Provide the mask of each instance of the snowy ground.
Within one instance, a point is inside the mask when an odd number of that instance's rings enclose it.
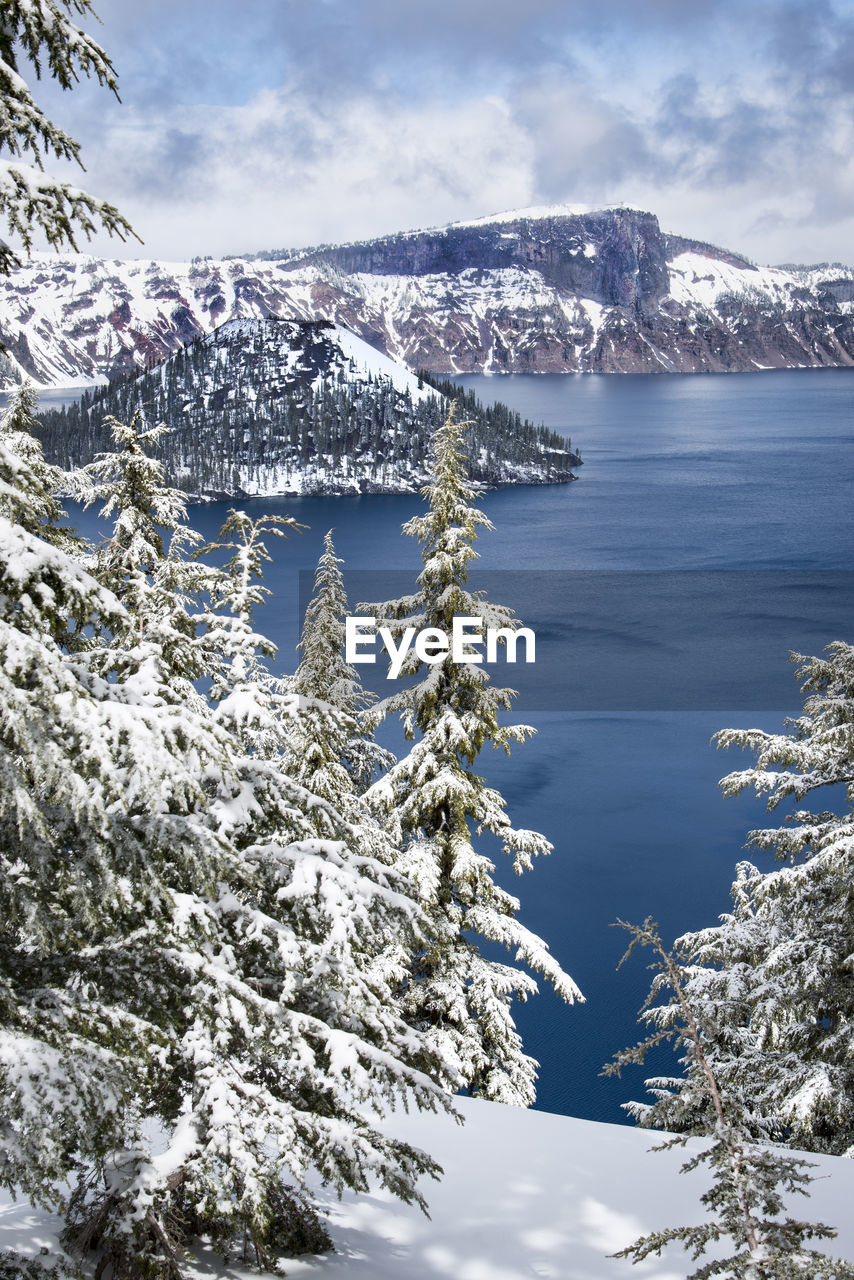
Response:
[[[432,1220],[382,1194],[329,1202],[337,1255],[287,1262],[287,1275],[304,1280],[617,1280],[683,1280],[692,1268],[679,1246],[638,1266],[608,1256],[646,1230],[701,1221],[699,1198],[705,1188],[704,1174],[678,1175],[684,1152],[649,1152],[655,1136],[643,1131],[462,1099],[463,1127],[446,1117],[415,1115],[395,1124],[395,1132],[428,1149],[446,1169],[442,1181],[427,1188]],[[854,1224],[849,1213],[854,1193],[854,1161],[812,1156],[818,1165],[810,1199],[796,1198],[787,1206],[791,1215],[825,1221],[839,1229],[839,1238],[827,1245],[827,1251],[854,1261]],[[0,1207],[0,1247],[36,1253],[42,1244],[55,1249],[56,1220],[5,1200]],[[197,1256],[198,1274],[243,1277],[252,1274],[237,1264],[227,1267],[202,1253]]]

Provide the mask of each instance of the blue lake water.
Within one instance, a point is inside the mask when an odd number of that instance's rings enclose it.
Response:
[[[507,759],[496,754],[482,761],[482,772],[502,790],[515,825],[540,829],[555,845],[554,853],[519,880],[499,867],[499,879],[522,899],[522,919],[544,937],[587,996],[587,1004],[568,1009],[547,992],[516,1011],[527,1048],[541,1063],[538,1107],[593,1119],[621,1121],[620,1101],[642,1095],[641,1071],[615,1082],[597,1074],[613,1052],[639,1038],[634,1018],[647,986],[642,963],[614,972],[626,940],[611,921],[655,915],[666,938],[709,923],[728,906],[728,889],[749,828],[762,824],[764,809],[753,798],[721,799],[716,781],[743,760],[718,754],[708,740],[721,727],[752,724],[775,730],[800,704],[787,653],[792,646],[814,650],[834,638],[852,639],[854,424],[854,370],[807,370],[730,375],[464,377],[482,399],[501,398],[530,418],[570,434],[584,459],[577,484],[506,489],[484,495],[483,506],[496,528],[481,538],[482,565],[491,570],[535,570],[551,630],[562,640],[574,695],[523,713],[539,734]],[[336,547],[350,569],[418,571],[418,547],[400,535],[400,524],[422,507],[416,497],[257,500],[243,504],[249,511],[289,513],[310,528],[270,548],[275,558],[265,577],[274,594],[257,624],[279,644],[282,666],[292,670],[297,633],[299,571],[313,569],[325,530],[334,526]],[[667,675],[666,640],[684,611],[686,573],[734,570],[759,574],[755,609],[744,576],[734,575],[729,609],[718,607],[709,625],[702,611],[692,622],[698,642],[694,682],[682,648],[679,697],[669,702],[659,690],[638,699],[633,672],[658,648],[657,679]],[[646,609],[637,623],[618,602],[619,619],[584,606],[592,625],[578,626],[579,593],[546,585],[570,580],[557,571],[580,571],[629,584],[630,605]],[[763,645],[757,698],[750,671],[733,680],[731,706],[720,683],[710,685],[699,639],[718,655]],[[215,536],[229,504],[214,504],[193,510],[193,523],[208,537]],[[710,572],[719,598],[727,596],[725,575]],[[797,593],[773,595],[795,577]]]

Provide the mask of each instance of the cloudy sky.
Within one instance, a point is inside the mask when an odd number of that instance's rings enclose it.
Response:
[[[94,0],[103,25],[88,23],[116,64],[123,102],[86,83],[67,94],[42,81],[36,95],[55,120],[82,142],[86,188],[118,204],[145,242],[144,248],[97,242],[95,249],[123,256],[180,258],[353,239],[533,205],[622,203],[655,211],[664,228],[736,248],[760,262],[840,260],[854,264],[854,0],[507,0],[240,0]]]

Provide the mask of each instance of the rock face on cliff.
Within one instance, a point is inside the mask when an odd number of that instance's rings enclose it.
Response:
[[[758,268],[735,254],[662,231],[654,214],[622,208],[583,212],[560,208],[522,211],[357,243],[220,261],[196,259],[188,264],[38,256],[0,284],[0,334],[12,358],[6,377],[24,372],[43,385],[111,377],[159,359],[229,319],[279,317],[340,322],[390,357],[436,372],[633,372],[754,370],[758,368],[854,365],[854,272],[844,267]]]
[[[454,224],[441,230],[408,233],[367,242],[307,251],[290,257],[290,268],[331,265],[347,275],[427,277],[459,277],[473,269],[498,273],[516,270],[536,272],[547,286],[608,306],[621,306],[642,314],[654,309],[669,290],[665,239],[653,214],[624,210],[605,210],[587,214],[522,212],[471,223]]]

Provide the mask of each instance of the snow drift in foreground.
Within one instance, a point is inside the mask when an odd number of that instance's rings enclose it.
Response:
[[[429,1150],[446,1170],[443,1180],[426,1188],[432,1220],[385,1194],[347,1195],[340,1203],[327,1192],[336,1255],[286,1261],[288,1277],[320,1280],[522,1280],[683,1280],[689,1269],[687,1257],[678,1246],[637,1266],[607,1256],[650,1230],[703,1220],[699,1198],[707,1186],[703,1173],[679,1174],[685,1151],[651,1152],[660,1135],[646,1131],[514,1108],[472,1099],[459,1099],[464,1126],[445,1116],[419,1115],[394,1119],[395,1133]],[[839,1229],[839,1237],[825,1246],[828,1253],[854,1261],[854,1224],[849,1213],[854,1193],[854,1161],[810,1155],[816,1178],[809,1201],[796,1196],[786,1207],[792,1215],[824,1220]],[[44,1245],[55,1251],[58,1220],[6,1199],[0,1203],[0,1246],[34,1254]],[[234,1260],[229,1266],[202,1250],[196,1254],[199,1275],[258,1276]]]

